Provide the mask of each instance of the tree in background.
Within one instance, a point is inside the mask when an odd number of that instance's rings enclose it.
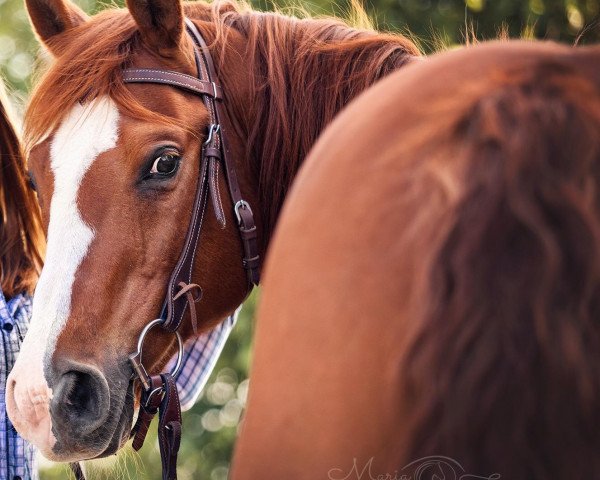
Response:
[[[465,30],[470,30],[471,25],[478,39],[493,39],[507,32],[511,38],[524,37],[558,41],[574,44],[582,33],[581,43],[596,43],[600,35],[600,27],[598,23],[600,12],[600,2],[596,0],[373,0],[368,9],[384,28],[401,29],[406,28],[425,42],[424,47],[428,52],[437,45],[431,41],[434,36],[440,37],[448,44],[465,43]]]
[[[521,37],[553,40],[573,44],[583,32],[580,43],[596,43],[600,36],[600,0],[369,0],[365,7],[379,28],[408,33],[417,39],[426,53],[432,52],[442,44],[449,45],[465,43],[467,32],[474,32],[478,39],[492,39],[506,33],[511,37]],[[246,399],[255,295],[248,302],[200,401],[184,418],[184,435],[181,449],[179,477],[183,480],[196,479],[225,480],[240,418]],[[22,0],[0,0],[0,72],[10,85],[17,100],[24,101],[30,86],[34,62],[39,53],[38,45],[32,33]],[[130,453],[106,461],[108,468],[103,474],[101,470],[93,478],[136,478],[153,480],[161,478],[156,436],[149,438],[139,455]],[[349,8],[349,1],[315,0],[309,2],[295,1],[305,9],[319,15],[343,15]],[[66,467],[46,465],[42,473],[42,480],[64,479],[66,475]],[[103,8],[104,2],[93,0],[75,0],[85,11],[92,13]],[[289,5],[290,1],[253,0],[254,6],[260,9]],[[112,2],[122,6],[123,0]]]

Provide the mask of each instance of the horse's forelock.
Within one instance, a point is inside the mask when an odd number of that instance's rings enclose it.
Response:
[[[137,117],[169,123],[169,119],[148,110],[141,105],[125,86],[120,71],[130,63],[132,54],[142,48],[136,25],[126,9],[108,9],[98,14],[85,23],[51,40],[53,42],[63,42],[62,54],[52,61],[35,86],[25,117],[25,146],[28,150],[54,130],[77,103],[84,103],[93,99],[105,96],[111,97],[120,109]]]

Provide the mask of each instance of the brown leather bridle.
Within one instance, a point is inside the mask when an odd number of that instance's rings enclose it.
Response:
[[[157,69],[132,68],[123,70],[124,83],[152,83],[170,85],[201,96],[208,111],[210,121],[206,140],[203,144],[200,161],[200,174],[194,202],[192,215],[183,250],[169,280],[163,313],[160,318],[149,323],[140,334],[137,351],[129,357],[135,376],[141,382],[142,392],[139,415],[131,434],[133,438],[133,447],[136,451],[142,446],[151,421],[155,415],[159,413],[158,437],[161,456],[163,480],[175,480],[177,456],[181,437],[181,415],[178,394],[174,378],[180,365],[183,347],[178,330],[189,306],[194,332],[197,328],[195,304],[201,297],[202,289],[192,282],[192,273],[206,207],[210,195],[217,220],[224,226],[225,220],[217,185],[218,169],[223,165],[244,252],[242,264],[247,274],[249,292],[254,285],[258,285],[260,276],[260,262],[255,221],[249,203],[242,197],[235,168],[229,157],[229,150],[222,122],[224,115],[223,105],[224,93],[218,82],[214,64],[206,43],[195,25],[186,17],[186,31],[193,40],[197,77],[177,72]],[[142,348],[146,334],[152,327],[159,326],[176,335],[179,347],[177,366],[173,372],[150,376],[142,364]],[[85,479],[79,464],[70,464],[77,479]]]

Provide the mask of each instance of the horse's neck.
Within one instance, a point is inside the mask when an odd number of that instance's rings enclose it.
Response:
[[[417,48],[404,37],[358,30],[330,20],[299,20],[275,14],[247,14],[236,17],[231,24],[240,33],[237,72],[231,71],[231,78],[245,77],[246,81],[231,86],[234,94],[239,93],[232,108],[238,120],[243,119],[241,130],[245,132],[248,166],[258,184],[257,191],[263,237],[269,239],[286,194],[299,168],[321,132],[347,103],[382,77],[406,64],[418,54]]]

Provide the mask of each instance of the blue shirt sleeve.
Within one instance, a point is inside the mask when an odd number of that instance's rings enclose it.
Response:
[[[32,300],[30,296],[25,294],[19,294],[7,301],[0,290],[0,334],[2,338],[0,357],[0,480],[37,480],[38,476],[36,460],[36,451],[34,447],[18,435],[7,416],[5,396],[7,377],[15,362],[23,339],[27,331],[31,315]]]

